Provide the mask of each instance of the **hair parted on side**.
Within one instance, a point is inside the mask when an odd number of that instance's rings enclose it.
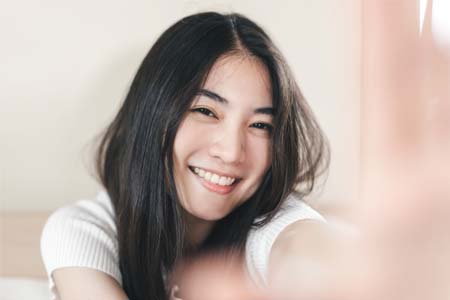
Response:
[[[118,113],[103,135],[96,155],[96,167],[98,175],[114,206],[118,238],[119,260],[124,289],[130,300],[153,299],[159,300],[168,299],[168,292],[165,285],[165,275],[182,256],[185,250],[184,237],[186,227],[179,205],[173,174],[173,146],[176,133],[183,118],[214,64],[219,58],[244,52],[262,62],[269,73],[274,110],[272,145],[272,164],[261,185],[251,198],[224,218],[218,221],[201,249],[236,249],[242,252],[249,230],[254,226],[263,225],[273,217],[284,200],[299,186],[304,187],[299,192],[302,197],[312,190],[318,174],[327,169],[329,147],[285,60],[266,33],[257,24],[240,14],[221,14],[213,12],[204,12],[185,17],[171,26],[159,37],[142,62]],[[262,217],[259,223],[254,222],[258,217]]]

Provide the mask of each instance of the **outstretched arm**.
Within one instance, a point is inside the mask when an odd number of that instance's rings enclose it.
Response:
[[[93,269],[80,267],[67,267],[58,269],[53,272],[53,277],[61,300],[76,300],[80,299],[91,300],[105,299],[112,300],[124,300],[129,299],[117,281],[105,273]]]

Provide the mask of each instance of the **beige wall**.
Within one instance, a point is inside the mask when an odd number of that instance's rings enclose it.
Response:
[[[112,118],[125,94],[135,70],[152,43],[165,28],[182,16],[202,10],[236,11],[247,15],[262,25],[279,45],[293,68],[303,91],[317,115],[330,140],[333,154],[328,181],[321,194],[314,196],[318,204],[329,205],[355,197],[357,189],[359,152],[360,43],[360,3],[356,0],[244,1],[128,1],[94,0],[88,1],[18,0],[4,5],[0,14],[0,34],[1,38],[0,57],[0,191],[1,211],[51,210],[80,198],[93,196],[99,187],[88,172],[91,152],[89,142]]]

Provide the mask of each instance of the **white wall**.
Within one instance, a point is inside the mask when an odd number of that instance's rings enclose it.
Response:
[[[265,28],[281,48],[291,65],[308,100],[315,111],[331,143],[333,157],[328,180],[322,194],[316,196],[318,203],[329,205],[355,197],[358,177],[359,139],[360,55],[360,4],[358,0],[242,1],[123,1],[101,0],[58,1],[54,0],[16,0],[3,5],[0,14],[0,191],[1,211],[50,210],[83,197],[92,197],[100,187],[88,173],[92,151],[88,146],[93,137],[110,121],[117,110],[138,65],[159,34],[171,24],[185,15],[203,10],[236,11],[247,15]]]

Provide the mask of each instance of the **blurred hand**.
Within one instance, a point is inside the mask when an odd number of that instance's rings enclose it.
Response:
[[[431,28],[431,0],[428,9],[421,37],[418,31],[418,17],[414,0],[372,0],[363,2],[365,55],[363,55],[362,152],[362,175],[361,198],[356,200],[352,218],[360,232],[358,236],[336,235],[339,241],[330,248],[333,258],[314,264],[305,264],[301,274],[315,274],[308,283],[322,288],[311,290],[301,288],[305,280],[292,271],[292,280],[282,289],[261,290],[254,286],[244,271],[242,262],[236,259],[229,260],[206,258],[184,265],[178,273],[179,295],[183,300],[276,299],[356,299],[374,300],[387,299],[450,299],[450,66],[450,48],[443,48],[450,43],[435,43]]]

